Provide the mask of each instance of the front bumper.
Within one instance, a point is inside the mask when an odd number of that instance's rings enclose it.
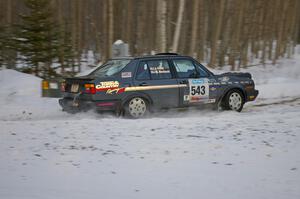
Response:
[[[74,113],[82,111],[86,111],[89,110],[94,109],[98,111],[115,111],[120,109],[120,102],[116,101],[92,101],[80,100],[76,100],[69,98],[62,98],[64,99],[59,99],[59,103],[63,110],[67,112]]]
[[[259,91],[257,90],[250,90],[252,91],[248,91],[247,94],[247,101],[254,101],[257,97],[259,93]]]

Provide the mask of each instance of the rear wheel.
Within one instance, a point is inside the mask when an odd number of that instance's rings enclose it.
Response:
[[[134,97],[126,103],[125,107],[125,111],[126,115],[132,118],[141,118],[145,116],[147,114],[148,110],[148,106],[147,101],[140,97]]]
[[[243,109],[244,102],[244,98],[242,94],[239,90],[232,90],[228,92],[225,98],[225,108],[231,110],[233,110],[239,112]]]

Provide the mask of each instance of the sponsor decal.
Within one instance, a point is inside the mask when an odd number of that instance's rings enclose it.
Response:
[[[190,96],[188,95],[184,95],[184,101],[189,101],[190,100]]]
[[[191,102],[197,102],[201,100],[201,97],[199,96],[191,96],[190,99]]]
[[[161,66],[156,66],[158,67],[150,67],[150,70],[151,74],[159,74],[166,73],[170,73],[170,70],[167,68],[165,68]]]
[[[105,82],[101,82],[97,85],[96,86],[96,90],[99,91],[108,90],[110,88],[118,88],[119,86],[119,82],[117,81],[109,81]]]
[[[125,90],[125,88],[116,88],[112,89],[108,89],[106,93],[107,94],[116,94],[123,93]]]
[[[211,86],[210,91],[215,91],[216,89],[216,87],[212,87]]]
[[[132,73],[130,72],[122,72],[121,75],[122,78],[131,78],[132,77]]]
[[[225,82],[229,81],[230,78],[226,76],[224,77],[218,78],[219,80]]]
[[[216,101],[216,99],[209,99],[205,102],[208,103],[215,103]]]
[[[191,80],[192,84],[203,84],[204,82],[204,80],[202,79],[193,79]]]

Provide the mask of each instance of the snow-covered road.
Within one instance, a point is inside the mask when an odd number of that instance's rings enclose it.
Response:
[[[40,98],[40,79],[35,77],[10,70],[0,70],[0,199],[125,199],[197,199],[201,198],[218,199],[300,199],[300,191],[300,54],[295,59],[285,60],[276,66],[254,67],[242,70],[252,73],[260,94],[257,100],[246,105],[242,113],[226,111],[220,112],[207,110],[173,111],[154,114],[151,118],[135,120],[131,120],[90,112],[70,115],[61,111],[56,99]]]
[[[0,198],[107,198],[221,198],[250,198],[284,198],[295,199],[300,197],[300,125],[299,121],[300,113],[300,100],[280,105],[272,105],[260,107],[247,106],[243,113],[204,111],[181,112],[176,114],[164,113],[158,117],[140,120],[133,120],[121,119],[87,113],[69,116],[68,118],[32,120],[28,118],[21,121],[0,121],[2,131],[0,135]]]

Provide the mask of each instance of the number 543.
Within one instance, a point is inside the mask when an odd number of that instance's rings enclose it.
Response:
[[[191,95],[205,95],[206,90],[205,92],[205,86],[201,85],[203,86],[191,86]]]

